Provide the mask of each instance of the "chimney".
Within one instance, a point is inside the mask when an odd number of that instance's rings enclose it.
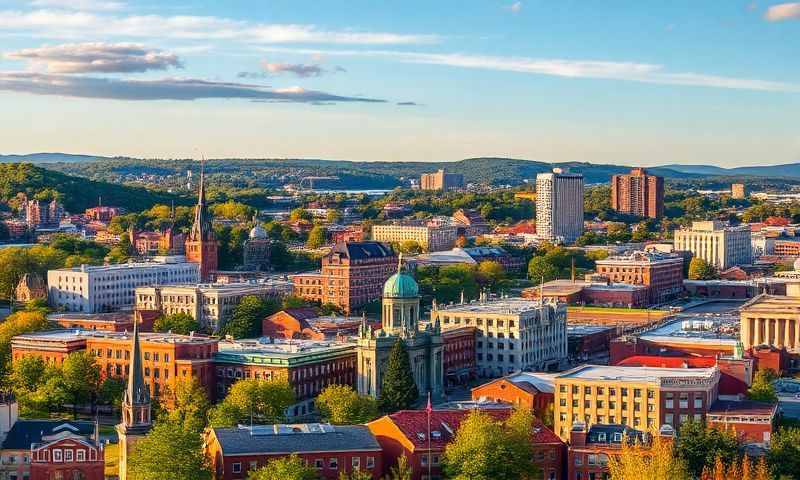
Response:
[[[570,446],[575,447],[582,447],[586,445],[587,435],[588,433],[586,423],[578,421],[573,424],[570,433]]]

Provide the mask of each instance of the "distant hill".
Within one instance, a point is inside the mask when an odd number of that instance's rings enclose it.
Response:
[[[770,177],[785,177],[800,178],[800,163],[765,166],[748,166],[728,168],[706,165],[683,165],[675,164],[667,165],[658,168],[664,168],[691,174],[726,176],[747,176]]]
[[[30,153],[32,154],[14,155],[16,154],[4,155],[0,155],[0,163],[50,163],[67,162],[67,163],[76,162],[93,161],[110,158],[92,155],[57,153]]]
[[[191,199],[182,198],[166,193],[153,191],[140,187],[134,187],[95,181],[50,170],[28,163],[0,163],[0,202],[6,202],[22,192],[31,198],[47,190],[54,190],[62,194],[64,206],[70,213],[82,212],[87,208],[97,205],[98,197],[102,197],[103,204],[124,207],[131,211],[139,211],[149,208],[158,203],[167,204],[174,200],[178,203],[190,203]]]

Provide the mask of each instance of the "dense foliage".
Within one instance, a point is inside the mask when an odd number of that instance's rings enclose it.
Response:
[[[352,387],[345,385],[332,385],[325,388],[317,397],[315,403],[323,420],[330,423],[342,425],[366,423],[378,417],[378,405],[375,399],[369,396],[359,395]]]
[[[408,354],[403,340],[398,338],[390,351],[378,401],[381,409],[385,413],[390,413],[409,408],[414,404],[419,396],[419,392],[412,371]]]

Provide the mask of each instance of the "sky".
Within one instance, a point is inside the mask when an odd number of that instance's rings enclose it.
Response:
[[[398,0],[389,2],[313,0],[203,1],[163,0],[0,0],[0,153],[58,152],[167,158],[185,157],[312,158],[378,161],[451,161],[480,156],[510,157],[552,162],[579,161],[647,166],[674,163],[731,166],[800,162],[800,2],[723,0],[622,1],[550,0]]]

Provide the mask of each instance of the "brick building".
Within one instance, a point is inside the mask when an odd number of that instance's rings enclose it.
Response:
[[[505,403],[526,408],[539,414],[545,411],[554,401],[552,378],[548,378],[546,374],[534,372],[521,372],[490,381],[471,390],[471,398],[475,401],[492,401]]]
[[[397,257],[390,245],[380,242],[368,241],[366,242],[344,242],[336,244],[328,255],[322,258],[321,272],[305,273],[291,276],[295,294],[308,300],[335,304],[347,313],[372,301],[380,299],[383,284],[397,269]]]
[[[207,210],[205,199],[204,174],[204,166],[201,162],[201,174],[199,183],[198,202],[195,207],[193,224],[184,244],[184,252],[188,261],[199,264],[200,280],[207,281],[210,277],[212,272],[218,269],[218,243],[211,222],[211,217]]]
[[[490,225],[480,213],[474,210],[458,209],[452,216],[453,221],[457,224],[459,236],[472,237],[481,235],[490,232]]]
[[[91,314],[73,313],[69,312],[67,313],[56,313],[48,315],[48,320],[57,324],[66,329],[97,330],[111,332],[117,332],[132,331],[134,322],[136,315],[132,312],[119,312],[95,314]],[[140,317],[140,328],[144,331],[152,331],[152,319],[145,325],[141,325],[142,320]]]
[[[638,251],[628,255],[613,256],[605,259],[596,261],[597,274],[607,278],[612,282],[626,283],[636,285],[643,285],[649,288],[649,300],[651,304],[659,304],[673,299],[681,295],[683,288],[683,261],[682,257],[649,252]]]
[[[611,208],[622,213],[643,217],[658,218],[663,215],[664,203],[664,181],[662,177],[647,174],[644,168],[633,168],[629,174],[619,175],[614,175],[611,180]]]
[[[345,385],[356,387],[356,344],[303,340],[268,339],[264,341],[254,340],[221,341],[214,357],[216,376],[216,398],[223,398],[232,384],[240,379],[263,379],[282,378],[287,380],[295,392],[296,403],[287,409],[286,417],[295,417],[307,415],[314,411],[314,398],[329,385]]]
[[[466,326],[461,328],[448,329],[442,332],[443,348],[443,362],[445,378],[448,385],[458,385],[476,376],[476,328]]]
[[[430,438],[428,438],[428,413],[424,410],[403,410],[368,423],[368,427],[382,447],[386,470],[397,463],[399,457],[405,454],[412,470],[411,479],[416,480],[442,478],[442,458],[445,448],[453,439],[461,423],[469,414],[469,410],[433,410],[430,414]],[[565,447],[563,442],[537,419],[531,436],[534,463],[542,469],[544,480],[556,480],[562,478]],[[511,409],[494,409],[485,411],[497,420],[504,420],[510,413]]]
[[[265,318],[262,322],[262,333],[265,337],[289,339],[322,340],[332,340],[348,336],[356,335],[361,324],[361,319],[353,317],[319,316],[315,308],[301,307],[282,310]],[[380,328],[376,322],[372,327]]]
[[[251,471],[263,467],[271,460],[295,453],[310,466],[314,467],[321,478],[327,480],[338,480],[341,474],[348,474],[356,470],[362,470],[371,473],[374,480],[380,479],[383,472],[383,455],[380,446],[366,425],[298,424],[284,425],[245,426],[209,429],[205,435],[204,450],[212,468],[212,477],[216,480],[235,480],[246,479]]]
[[[707,415],[707,422],[710,427],[732,432],[742,444],[755,444],[765,447],[769,445],[775,426],[778,404],[750,401],[731,401],[719,400],[712,405]]]
[[[105,206],[97,206],[85,210],[84,215],[89,221],[105,222],[104,223],[110,222],[113,217],[118,216],[121,212],[120,208]]]

